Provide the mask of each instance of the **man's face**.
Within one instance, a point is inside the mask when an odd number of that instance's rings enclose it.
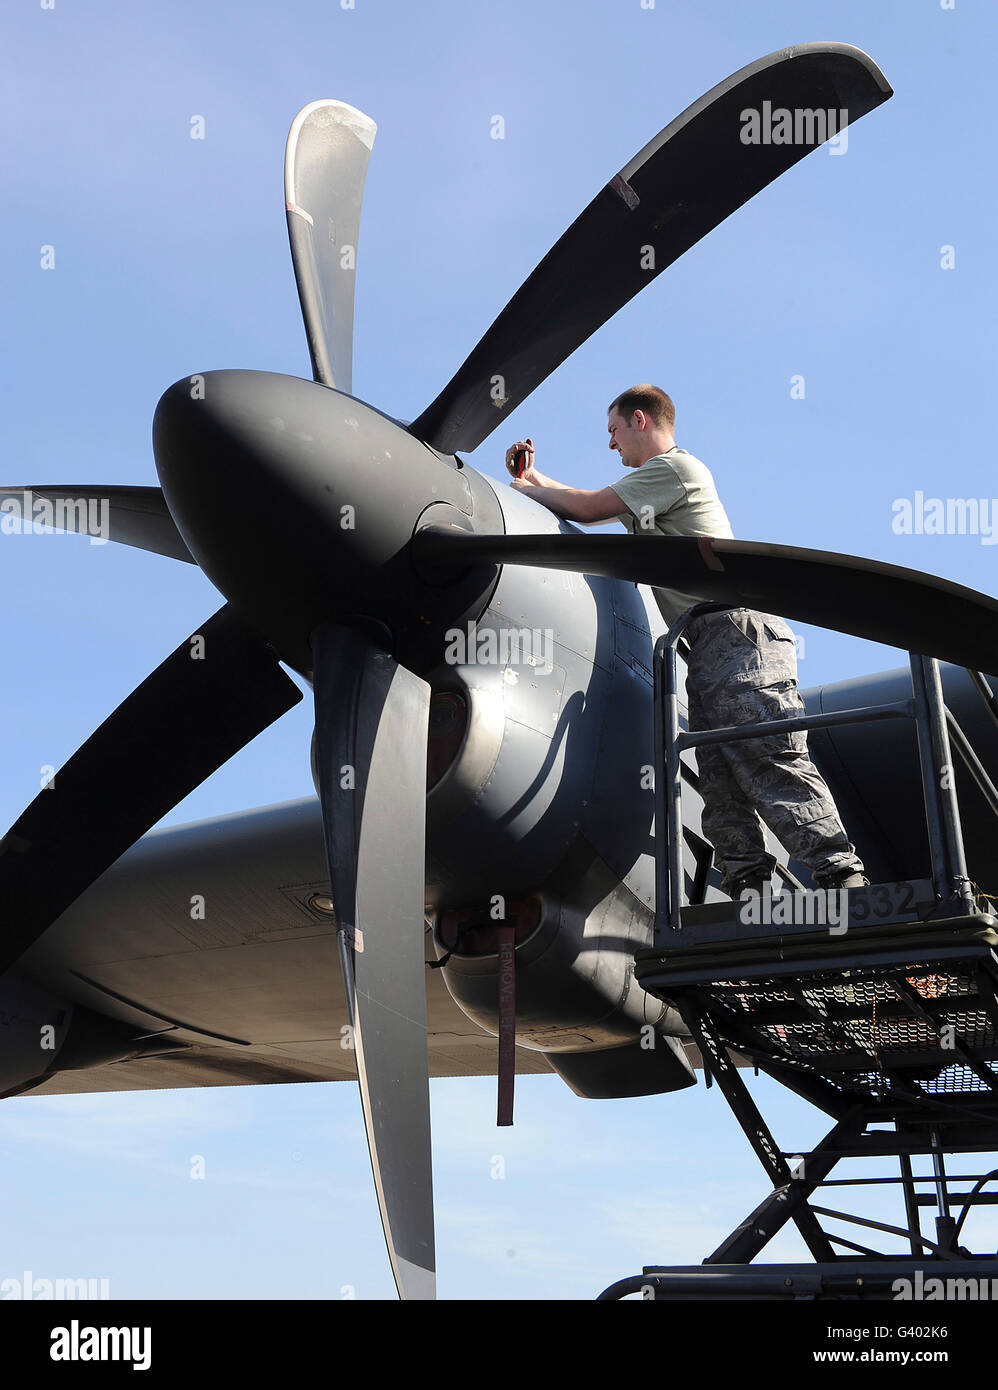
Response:
[[[608,414],[609,448],[618,453],[625,467],[639,467],[642,461],[642,446],[644,441],[641,423],[644,417],[640,412],[635,412],[628,421],[615,409]]]

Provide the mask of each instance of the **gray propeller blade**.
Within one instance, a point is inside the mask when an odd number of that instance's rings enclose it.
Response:
[[[653,535],[605,535],[557,534],[476,536],[455,528],[427,527],[413,538],[414,553],[420,565],[457,569],[476,564],[515,563],[609,577],[697,594],[701,600],[754,608],[939,658],[976,670],[994,670],[998,655],[998,601],[982,593],[939,578],[865,558],[741,540]]]
[[[600,192],[533,271],[442,392],[409,427],[412,434],[445,453],[473,450],[601,325],[697,241],[832,134],[826,113],[847,111],[850,124],[889,98],[893,91],[874,61],[856,47],[833,43],[807,43],[774,53],[739,70],[699,99],[661,131]],[[768,109],[801,113],[801,127],[791,143],[743,142],[745,110],[762,115]]]
[[[426,1015],[424,916],[426,753],[430,688],[359,629],[326,624],[312,638],[316,723],[316,770],[324,823],[333,900],[367,1136],[383,1225],[397,1287],[401,1298],[430,1299],[436,1296]]]
[[[343,102],[322,99],[305,106],[294,119],[288,136],[285,161],[285,198],[291,253],[315,380],[349,394],[352,390],[352,353],[356,254],[362,201],[368,163],[377,127],[369,117]]]
[[[0,973],[13,964],[78,896],[153,825],[247,743],[302,699],[302,692],[281,669],[276,653],[226,605],[164,661],[109,717],[56,774],[0,841],[0,903],[4,917],[0,940]]]
[[[0,486],[0,511],[29,523],[51,524],[58,530],[91,535],[143,549],[192,564],[196,563],[179,533],[159,487],[110,485],[27,485]]]

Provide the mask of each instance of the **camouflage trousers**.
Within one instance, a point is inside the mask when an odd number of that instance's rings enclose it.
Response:
[[[777,860],[765,849],[763,821],[791,855],[818,876],[840,871],[861,872],[863,866],[845,832],[829,788],[808,756],[806,730],[700,747],[696,751],[701,796],[703,800],[702,826],[705,837],[712,843],[726,893],[743,875],[770,875]],[[797,716],[806,713],[798,692],[796,650],[793,634],[782,618],[745,609],[733,609],[696,618],[686,631],[690,644],[686,686],[690,730],[701,730]]]

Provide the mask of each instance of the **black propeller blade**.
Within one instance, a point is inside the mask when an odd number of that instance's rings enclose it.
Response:
[[[427,527],[413,537],[414,554],[421,565],[454,569],[484,563],[513,563],[598,575],[696,594],[702,599],[758,609],[932,656],[978,670],[994,670],[998,656],[998,601],[979,592],[939,578],[865,558],[755,542],[724,539],[667,536],[554,534],[475,536],[454,528]]]
[[[313,634],[317,780],[323,813],[333,901],[367,1135],[384,1230],[398,1291],[403,1298],[430,1299],[436,1297],[426,1015],[425,917],[424,912],[426,757],[430,687],[359,629],[327,623]]]
[[[814,138],[778,143],[743,143],[743,110],[778,110],[847,113],[852,123],[889,98],[893,91],[875,63],[858,48],[836,43],[809,43],[782,50],[748,65],[708,92],[668,125],[607,184],[534,270],[439,396],[408,427],[413,434],[445,453],[473,450],[605,321],[715,226],[822,142],[830,132],[824,119],[800,130]]]
[[[78,896],[155,823],[245,745],[303,698],[300,690],[281,669],[276,654],[225,605],[157,668],[112,714],[41,791],[0,842],[0,898],[5,922],[0,937],[0,973],[13,964]]]
[[[24,521],[48,524],[49,516],[56,528],[79,534],[100,535],[94,528],[108,527],[103,539],[143,549],[192,564],[196,563],[179,532],[159,487],[118,485],[68,484],[63,486],[27,484],[0,486],[0,510],[7,504]]]

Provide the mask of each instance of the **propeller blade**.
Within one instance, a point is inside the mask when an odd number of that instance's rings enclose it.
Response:
[[[109,485],[12,485],[0,487],[0,514],[20,521],[25,525],[39,524],[74,533],[85,534],[143,549],[192,564],[196,563],[179,533],[159,487]]]
[[[852,123],[893,95],[891,87],[869,56],[849,45],[812,42],[776,52],[741,69],[698,100],[661,131],[601,191],[534,270],[442,392],[409,427],[411,433],[446,454],[473,450],[600,326],[698,240],[827,138],[827,117],[800,130],[815,137],[789,143],[743,143],[743,111],[788,110],[808,114],[846,111]]]
[[[352,353],[356,254],[365,177],[377,126],[368,116],[343,102],[322,99],[305,106],[294,119],[288,137],[285,160],[285,200],[291,252],[315,381],[349,394],[352,390]]]
[[[179,647],[99,727],[31,803],[0,842],[0,898],[5,922],[0,938],[0,973],[10,967],[84,890],[153,825],[247,743],[303,698],[300,690],[281,669],[275,652],[225,606]]]
[[[333,900],[367,1136],[384,1230],[398,1291],[402,1298],[429,1299],[436,1297],[426,1013],[424,881],[424,834],[429,686],[357,629],[325,624],[313,634],[317,782],[322,806]]]
[[[865,558],[756,542],[700,537],[558,534],[477,536],[457,529],[430,526],[413,538],[414,555],[421,566],[454,570],[476,564],[522,564],[602,576],[677,590],[710,601],[750,607],[932,656],[980,671],[994,670],[998,656],[998,600],[947,580]]]

